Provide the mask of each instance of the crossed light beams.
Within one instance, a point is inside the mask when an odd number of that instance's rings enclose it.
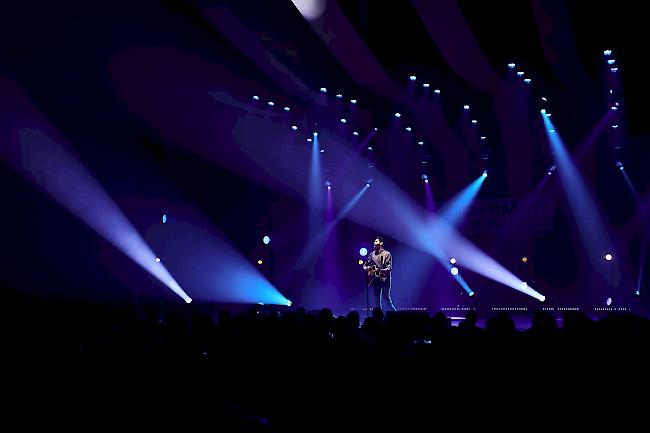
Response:
[[[595,270],[601,274],[611,287],[617,287],[620,281],[620,272],[618,263],[614,261],[609,262],[607,266],[603,266],[603,256],[613,253],[613,246],[587,187],[551,120],[545,113],[541,112],[545,127],[546,134],[557,165],[559,170],[559,174],[568,203],[569,207],[575,218],[577,227],[588,257]]]
[[[335,220],[326,226],[321,233],[312,240],[299,259],[298,263],[312,256],[325,241],[330,231],[344,217],[385,234],[396,240],[431,254],[448,267],[448,257],[458,257],[464,267],[542,301],[546,298],[533,289],[467,240],[442,218],[433,218],[433,222],[425,210],[378,170],[373,170],[374,179],[370,193],[373,200],[359,200],[370,189],[365,187],[358,191],[352,199],[348,201]],[[334,180],[337,190],[343,192],[339,197],[347,195],[353,185],[359,185],[367,182],[368,161],[359,154],[350,152],[349,146],[337,139],[328,140],[328,152],[346,157],[345,164],[350,168],[349,172],[340,174],[340,178]],[[449,209],[449,218],[457,220],[462,217],[461,202],[472,197],[481,181],[477,180],[474,184],[467,188]],[[260,157],[257,161],[271,172],[274,161],[264,161]],[[381,218],[368,218],[371,214],[375,213],[381,209]],[[299,185],[293,185],[294,190],[305,190]],[[318,131],[320,136],[325,131]]]
[[[290,306],[291,302],[286,298],[250,263],[213,227],[209,219],[197,210],[186,210],[176,209],[177,215],[173,222],[153,226],[147,236],[165,258],[170,269],[186,286],[191,288],[195,298],[217,302],[285,305]]]
[[[156,260],[156,256],[125,215],[108,194],[80,162],[74,159],[63,146],[38,129],[23,128],[18,130],[18,145],[23,159],[15,162],[21,165],[25,172],[21,173],[41,188],[71,213],[108,241],[188,303],[192,300],[170,274],[162,263]]]
[[[432,222],[428,214],[422,210],[420,205],[411,199],[390,179],[379,172],[376,172],[372,189],[373,206],[382,210],[382,217],[373,219],[367,218],[367,210],[363,207],[357,207],[350,213],[350,218],[361,224],[387,234],[394,239],[431,254],[446,265],[449,257],[456,257],[463,263],[464,267],[482,275],[535,298],[543,302],[545,297],[527,285],[513,274],[458,233],[453,227],[440,217],[434,218]]]
[[[162,264],[125,215],[107,193],[84,166],[70,154],[67,149],[44,131],[50,131],[53,136],[60,136],[38,108],[34,106],[14,82],[0,76],[0,92],[3,96],[3,103],[13,108],[0,117],[0,134],[8,139],[0,147],[0,157],[14,170],[29,181],[39,187],[70,212],[120,250],[153,276],[188,303],[192,301]]]
[[[44,116],[22,93],[14,83],[0,77],[0,94],[12,109],[9,116],[0,117],[0,133],[9,139],[0,149],[0,156],[12,169],[44,191],[71,213],[108,241],[188,303],[192,300],[144,240],[118,206],[87,169],[61,144],[64,140],[51,138],[60,136]],[[172,233],[188,235],[201,231],[198,237],[213,253],[212,258],[219,257],[219,273],[205,280],[205,285],[192,284],[192,288],[207,299],[215,299],[215,281],[230,289],[229,300],[256,303],[260,302],[290,305],[289,301],[276,290],[260,273],[225,242],[213,239],[205,235],[204,230],[188,228],[182,224],[163,224],[160,235],[150,239],[154,242],[170,237],[179,240]],[[197,254],[186,254],[197,250],[197,245],[189,245],[183,250],[163,251],[175,242],[163,242],[155,247],[167,259],[177,254],[196,259]],[[183,272],[196,274],[196,260],[184,268],[173,260],[165,260],[166,265],[179,273],[173,273],[178,276]],[[196,281],[180,279],[186,283]]]
[[[22,129],[19,133],[23,167],[31,174],[34,181],[57,201],[73,214],[123,252],[188,303],[192,300],[179,285],[123,213],[106,192],[83,166],[72,158],[63,147],[38,130]],[[185,284],[189,284],[202,298],[223,302],[260,303],[283,305],[291,305],[290,301],[283,296],[253,267],[225,242],[198,228],[185,223],[163,225],[166,235],[172,241],[159,247],[170,266]],[[201,266],[210,260],[214,261],[210,266]],[[216,275],[208,269],[221,269]]]
[[[465,267],[475,272],[542,301],[546,298],[533,289],[462,236],[448,223],[439,217],[430,222],[430,218],[420,205],[411,199],[390,179],[376,170],[372,190],[372,208],[369,209],[367,200],[350,210],[349,218],[360,224],[374,229],[413,247],[429,253],[442,262],[447,263],[448,258],[452,256],[457,257]],[[362,182],[363,167],[367,166],[367,161],[358,155],[354,155],[355,162],[351,165],[356,168],[350,174],[349,182]],[[381,209],[381,218],[367,218],[371,209]],[[330,149],[341,144],[334,141],[330,145]]]
[[[535,290],[513,274],[462,236],[451,226],[440,218],[433,222],[432,227],[427,231],[429,236],[434,238],[445,257],[455,257],[464,267],[484,276],[544,302],[545,296]],[[433,255],[436,251],[431,251]]]

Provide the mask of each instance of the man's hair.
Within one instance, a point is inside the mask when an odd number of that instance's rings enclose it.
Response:
[[[375,239],[381,241],[379,242],[383,244],[384,242],[384,238],[380,236],[376,236]]]

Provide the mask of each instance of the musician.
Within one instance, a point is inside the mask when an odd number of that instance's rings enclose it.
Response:
[[[367,272],[368,278],[368,287],[373,289],[373,298],[376,306],[383,310],[383,301],[385,300],[390,308],[395,312],[396,309],[392,301],[391,294],[392,255],[388,250],[384,249],[384,238],[379,236],[375,238],[373,245],[373,252],[369,254],[368,258],[362,268]]]

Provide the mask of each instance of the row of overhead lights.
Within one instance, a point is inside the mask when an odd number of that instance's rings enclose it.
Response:
[[[345,124],[349,123],[347,118],[340,118],[340,123]],[[291,127],[292,131],[296,131],[300,128],[296,125],[294,123]],[[320,90],[321,93],[327,93],[328,89],[325,87],[321,87]],[[254,95],[252,100],[258,101],[262,99],[258,95]],[[412,132],[413,128],[410,126],[406,126],[405,129],[406,132]],[[414,81],[418,78],[414,75],[412,75],[408,78],[412,81]],[[393,115],[399,119],[402,115],[398,111]],[[267,104],[271,107],[275,106],[275,103],[272,101],[268,101]],[[342,99],[343,95],[339,93],[334,96],[338,99]],[[427,83],[423,83],[423,88],[429,88],[431,84]],[[355,104],[359,101],[356,99],[350,99],[350,103]],[[291,111],[290,107],[286,106],[282,109],[287,112]],[[439,94],[441,93],[440,89],[434,89],[434,93]],[[352,131],[354,136],[358,136],[360,132],[356,131]],[[471,119],[472,124],[478,124],[478,121],[474,119]],[[422,146],[425,143],[421,140],[417,143]],[[465,105],[464,109],[468,110],[470,105]],[[314,141],[310,138],[307,138],[307,142],[311,142]],[[482,136],[480,140],[484,140],[487,138]],[[374,132],[378,130],[377,128],[374,128]]]
[[[409,75],[409,80],[413,82],[417,80],[417,76],[413,75]],[[429,82],[424,82],[422,85],[423,88],[427,88],[427,89],[431,87]],[[433,90],[435,94],[440,94],[441,92],[441,90],[437,88]]]
[[[512,62],[507,64],[508,68],[513,70],[516,68],[516,64]],[[521,78],[522,77],[524,77],[525,73],[521,70],[516,72],[516,75]],[[533,79],[526,77],[528,78],[524,78],[523,81],[526,84],[531,84],[532,80]]]
[[[610,69],[610,73],[616,73],[619,69],[616,65],[616,60],[610,56],[613,56],[613,51],[609,49],[603,51],[606,63]],[[613,105],[609,108],[613,111],[617,111],[620,107],[620,103],[617,101],[615,99]],[[615,163],[620,171],[624,171],[624,164],[620,161],[617,160]],[[612,129],[617,130],[619,127],[618,123],[614,122],[611,126]],[[609,90],[610,95],[614,98],[614,89]],[[620,147],[615,148],[620,150]]]

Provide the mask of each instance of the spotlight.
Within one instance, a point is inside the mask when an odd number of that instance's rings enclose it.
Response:
[[[480,139],[482,140],[486,140],[486,136],[481,136]]]
[[[290,306],[288,307],[292,306],[292,302],[291,300],[287,300],[287,306]]]
[[[608,62],[607,63],[610,65],[614,64],[615,63],[615,59],[610,59],[606,61]]]
[[[454,276],[458,275],[459,271],[457,267],[453,266],[452,268],[451,266],[450,273]]]
[[[440,94],[441,92],[441,90],[439,89],[435,89],[434,92],[436,94]]]
[[[521,258],[521,260],[523,263],[527,263],[528,262],[528,258],[525,256]]]
[[[379,130],[377,129],[379,128],[375,127],[372,129],[376,132]]]
[[[368,180],[366,184],[365,183],[366,188],[370,188],[371,187],[372,179],[370,180]]]
[[[465,105],[463,106],[464,110],[469,110],[470,108],[470,106],[469,105]]]
[[[518,71],[516,74],[516,75],[521,77],[524,76],[524,72],[522,71]]]
[[[155,262],[161,262],[161,259],[158,257],[156,257],[155,260]]]
[[[412,130],[412,128],[411,127],[407,127],[404,129],[408,132],[411,132]]]
[[[622,162],[620,161],[616,161],[616,165],[620,170],[624,170],[624,166]]]
[[[289,112],[290,111],[290,107],[286,106],[282,109],[286,112]]]
[[[359,252],[360,256],[365,257],[368,253],[368,252],[367,248],[363,247],[361,248],[360,248]]]
[[[272,101],[269,101],[267,104],[270,106],[274,106],[276,104]]]
[[[423,87],[425,88],[429,88],[430,86],[430,84],[428,83],[423,83]]]
[[[620,126],[617,124],[616,124],[612,125],[613,130],[614,129],[616,129]]]
[[[340,121],[340,122],[344,124],[348,122],[347,121],[345,118],[341,118]]]
[[[373,147],[372,146],[368,146],[367,149],[369,151],[373,151]]]
[[[363,265],[364,263],[364,261],[360,259],[359,258],[358,263],[359,265]]]
[[[529,78],[525,78],[524,81],[526,84],[530,84],[532,80]]]
[[[334,96],[338,99],[342,99],[343,95],[341,94],[337,94]]]
[[[609,306],[612,304],[612,300],[613,301],[611,297],[608,297],[605,302],[606,305]]]
[[[167,220],[167,215],[165,214],[163,214],[162,219],[162,223],[165,224],[166,224]]]
[[[271,240],[269,236],[267,235],[266,235],[262,238],[262,242],[266,245],[268,245],[269,244]]]
[[[262,259],[258,259],[257,263],[258,265],[262,265],[263,264],[263,260]]]
[[[422,145],[425,143],[422,141],[418,141],[418,145]]]
[[[473,119],[471,121],[472,124],[476,124],[479,122],[477,120]]]
[[[313,134],[314,137],[317,137],[319,133],[316,131],[314,131]]]
[[[256,101],[260,99],[260,97],[256,95],[254,95],[253,97],[253,101],[254,100]]]
[[[426,183],[428,183],[428,176],[426,174],[422,174],[421,179],[422,177],[422,180]]]
[[[609,50],[604,50],[603,54],[605,55],[603,56],[610,56],[612,54],[612,50],[607,49]]]
[[[320,90],[320,92],[325,93],[327,92],[327,88],[323,87],[321,87]]]
[[[482,174],[483,177],[487,177],[488,175],[488,170],[484,170]]]
[[[353,134],[354,136],[358,136],[360,134],[356,131],[354,131]]]
[[[453,256],[451,259],[450,257],[450,263],[453,264],[451,265],[456,264],[456,260]]]
[[[546,110],[544,109],[542,109],[540,110],[541,114],[545,115],[546,114]]]
[[[393,115],[397,118],[400,118],[401,116],[402,115],[398,112],[397,112]]]
[[[549,132],[554,133],[555,131],[555,129],[549,129]]]
[[[293,131],[297,131],[298,127],[296,125],[292,125],[291,128]]]
[[[185,299],[185,302],[188,304],[192,302],[192,299],[188,297],[188,298]]]
[[[328,190],[331,190],[332,186],[331,182],[330,181],[326,181],[325,185]]]
[[[610,261],[614,258],[613,257],[610,253],[607,253],[605,256],[605,260]]]
[[[325,149],[320,149],[320,153],[325,153]]]
[[[415,81],[417,79],[415,75],[410,75],[409,77],[410,81]]]
[[[357,100],[356,99],[352,99],[349,101],[353,104],[356,104],[357,102]]]
[[[311,138],[307,138],[307,142],[310,142],[310,144],[313,140]]]
[[[612,72],[617,72],[618,70],[618,68],[617,67],[613,67],[609,70]]]
[[[614,111],[618,110],[618,107],[616,106],[611,106],[611,110]]]
[[[513,69],[514,69],[516,65],[514,64],[516,63],[508,63],[508,68]]]

